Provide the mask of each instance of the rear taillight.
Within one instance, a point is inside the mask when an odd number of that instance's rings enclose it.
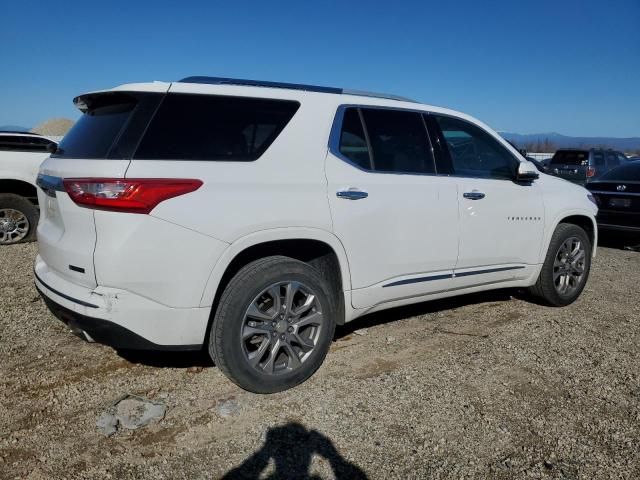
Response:
[[[125,179],[103,178],[69,178],[63,180],[64,188],[71,198],[77,205],[88,208],[113,211],[146,214],[150,212],[160,203],[165,200],[195,191],[202,185],[202,181],[193,179]]]
[[[596,174],[596,169],[592,166],[588,166],[586,172],[586,176],[589,178],[594,177]]]

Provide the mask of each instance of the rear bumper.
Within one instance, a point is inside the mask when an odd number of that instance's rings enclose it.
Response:
[[[189,350],[200,349],[203,345],[209,318],[210,308],[171,308],[127,291],[102,287],[90,289],[77,285],[58,275],[38,256],[34,270],[35,284],[51,312],[78,333],[83,332],[94,341],[120,349],[167,350]]]
[[[599,228],[603,229],[624,231],[633,232],[640,232],[640,212],[634,211],[623,212],[607,210],[600,210],[596,218]]]
[[[640,227],[635,226],[621,225],[609,224],[603,223],[599,223],[598,226],[600,229],[607,230],[611,230],[629,232],[633,232],[640,233]]]

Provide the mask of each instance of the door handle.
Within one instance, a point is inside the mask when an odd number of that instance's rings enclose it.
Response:
[[[463,197],[467,199],[474,200],[479,200],[485,198],[485,194],[481,192],[474,190],[475,191],[467,192],[463,193]]]
[[[356,200],[363,199],[368,197],[368,193],[364,191],[356,189],[349,189],[347,190],[339,191],[336,193],[337,197],[350,200]]]

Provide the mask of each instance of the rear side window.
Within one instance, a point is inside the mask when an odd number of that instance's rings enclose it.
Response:
[[[555,153],[550,163],[553,164],[560,164],[575,165],[579,166],[588,164],[589,155],[589,151],[581,150],[562,150]],[[594,162],[598,161],[596,157],[598,154],[598,152],[594,152]],[[604,162],[603,158],[601,162]]]
[[[374,170],[383,172],[412,173],[434,173],[435,169],[425,126],[419,113],[406,111],[385,109],[365,109],[361,110],[366,129],[371,147],[371,157]]]
[[[369,152],[363,127],[358,109],[354,108],[349,108],[345,110],[340,138],[339,150],[342,155],[360,167],[367,170],[371,168]]]
[[[53,157],[97,159],[106,158],[135,108],[137,102],[133,97],[123,94],[102,94],[87,97],[82,101],[86,102],[84,113],[68,133],[64,137]]]
[[[214,160],[223,161],[252,161],[258,159],[275,140],[299,108],[299,102],[284,100],[185,94],[167,94],[151,122],[135,154],[136,159]]]

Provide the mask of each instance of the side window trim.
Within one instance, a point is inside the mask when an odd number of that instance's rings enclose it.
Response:
[[[364,134],[369,157],[370,170],[375,172],[375,161],[374,152],[371,144],[367,126],[363,118],[362,109],[358,107],[356,108]]]
[[[435,163],[436,171],[441,176],[453,176],[453,167],[451,157],[442,132],[435,118],[431,112],[424,112],[422,116],[427,128],[430,138],[435,139],[435,143],[430,140],[432,147],[433,155]]]
[[[329,135],[328,148],[329,152],[344,162],[361,171],[372,174],[401,175],[428,176],[438,176],[438,164],[435,158],[429,130],[426,126],[423,117],[422,120],[426,141],[430,149],[432,164],[435,172],[431,173],[424,172],[380,171],[375,170],[374,155],[371,145],[367,127],[362,114],[362,109],[370,109],[389,110],[413,113],[423,116],[429,113],[428,111],[372,105],[354,104],[343,104],[338,106]],[[345,111],[349,108],[356,108],[358,112],[365,136],[370,159],[371,169],[365,169],[356,164],[340,152],[340,140]]]
[[[448,161],[450,166],[450,171],[449,176],[461,178],[472,178],[507,181],[513,181],[512,179],[501,177],[488,177],[469,175],[457,174],[453,166],[453,161],[447,144],[444,140],[444,135],[435,117],[435,115],[446,117],[468,124],[478,129],[495,141],[497,145],[505,151],[514,162],[516,168],[522,162],[517,158],[489,132],[477,124],[464,119],[457,116],[445,113],[427,112],[426,113],[432,120],[433,127],[437,129],[438,138],[441,144],[444,155]]]

